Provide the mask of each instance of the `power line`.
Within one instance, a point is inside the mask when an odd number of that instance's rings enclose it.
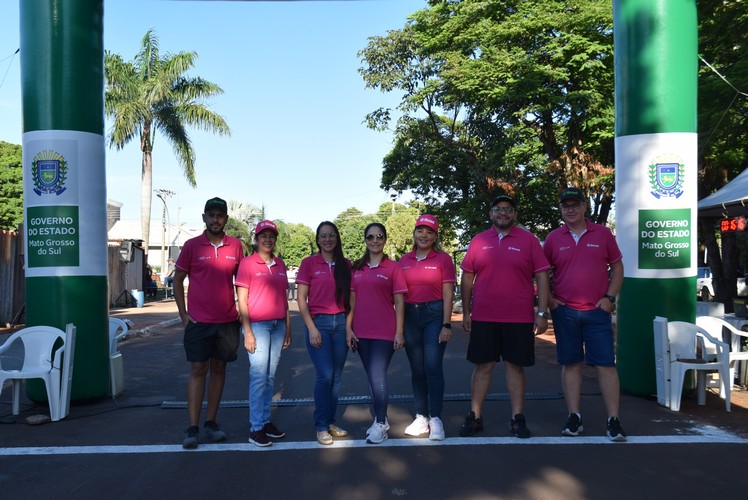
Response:
[[[699,59],[726,83],[737,93],[743,96],[748,97],[748,93],[743,92],[738,89],[724,76],[715,68],[701,56],[699,56]]]
[[[18,48],[13,54],[2,59],[0,62],[7,60],[7,59],[11,59],[11,60],[8,64],[8,66],[3,77],[2,81],[0,81],[0,87],[1,89],[3,85],[11,66],[16,54],[18,54],[20,50],[20,48]]]

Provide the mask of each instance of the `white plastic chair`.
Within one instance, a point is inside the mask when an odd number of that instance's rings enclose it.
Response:
[[[729,384],[732,385],[734,381],[736,361],[744,361],[748,360],[748,350],[742,350],[742,342],[744,338],[748,338],[748,332],[743,331],[736,328],[726,321],[718,317],[706,316],[700,316],[696,318],[696,324],[706,330],[714,337],[724,339],[723,329],[727,329],[730,333],[730,350],[729,354],[730,366]],[[721,392],[722,398],[725,395]]]
[[[726,411],[730,412],[730,390],[732,384],[728,381],[729,375],[729,353],[727,344],[713,336],[703,328],[692,323],[680,321],[669,321],[667,325],[667,333],[670,369],[670,409],[679,412],[685,376],[689,370],[695,370],[697,377],[698,404],[705,405],[706,377],[706,372],[717,371],[725,394]],[[712,359],[698,359],[697,354],[697,345],[701,343],[706,347],[707,357]],[[714,354],[708,354],[711,350]]]
[[[74,352],[75,326],[68,323],[65,331],[49,326],[35,326],[25,328],[11,335],[0,348],[0,355],[10,349],[17,340],[23,344],[24,356],[21,368],[5,370],[0,363],[0,393],[6,380],[11,380],[13,393],[12,413],[17,416],[20,412],[20,393],[22,380],[39,378],[43,379],[46,388],[51,420],[56,421],[67,416],[69,410],[70,392]],[[61,344],[55,351],[55,344]]]
[[[117,343],[119,339],[127,334],[128,330],[128,325],[122,320],[117,318],[109,317],[110,362],[110,396],[115,397],[124,392],[124,378],[122,354],[117,350]]]
[[[118,352],[117,347],[118,340],[124,336],[125,336],[128,331],[128,326],[126,322],[120,319],[112,317],[109,317],[109,331],[110,351],[110,355],[116,354]]]

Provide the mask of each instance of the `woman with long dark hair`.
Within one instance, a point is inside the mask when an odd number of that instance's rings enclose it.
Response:
[[[452,302],[455,279],[455,267],[450,256],[441,249],[438,240],[438,219],[430,214],[423,214],[417,220],[413,235],[414,241],[413,250],[402,256],[400,262],[409,290],[405,298],[405,316],[404,331],[407,353],[410,364],[416,415],[414,420],[405,430],[406,435],[417,436],[428,433],[431,440],[443,440],[445,436],[441,415],[444,391],[443,359],[447,343],[451,338],[451,324]]]
[[[296,279],[299,311],[306,327],[306,345],[316,373],[314,392],[315,405],[314,418],[318,443],[328,445],[333,444],[333,437],[345,437],[349,433],[336,425],[336,414],[341,377],[348,350],[346,339],[346,316],[350,309],[351,263],[343,254],[342,245],[337,226],[333,222],[325,221],[318,225],[316,232],[317,253],[302,260]]]
[[[381,223],[370,223],[364,230],[366,249],[364,255],[353,264],[351,300],[351,312],[348,316],[347,325],[347,340],[350,347],[359,352],[368,379],[375,419],[372,425],[367,432],[367,442],[371,444],[382,443],[388,436],[389,425],[387,420],[388,392],[386,374],[394,351],[403,348],[404,295],[407,289],[402,271],[398,263],[388,258],[384,252],[386,241],[386,229]]]

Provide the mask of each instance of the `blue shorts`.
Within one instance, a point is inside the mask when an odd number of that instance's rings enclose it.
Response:
[[[610,314],[599,308],[593,310],[583,311],[576,310],[566,306],[559,306],[551,312],[556,340],[557,358],[560,365],[570,365],[584,362],[591,366],[615,367],[615,346],[614,336]]]

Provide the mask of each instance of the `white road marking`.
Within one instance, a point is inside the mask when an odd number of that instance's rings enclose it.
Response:
[[[406,447],[427,446],[492,446],[583,445],[605,445],[624,446],[629,445],[718,443],[723,444],[748,444],[748,440],[713,427],[701,427],[698,434],[654,436],[631,436],[626,443],[614,443],[604,436],[556,437],[535,437],[528,439],[520,439],[512,437],[460,437],[448,438],[443,441],[431,441],[426,438],[414,439],[388,439],[377,445],[367,444],[365,440],[339,439],[331,445],[321,445],[314,441],[275,441],[272,446],[262,448],[249,443],[200,444],[197,450],[184,450],[181,445],[122,445],[43,447],[0,447],[0,456],[45,456],[68,455],[126,454],[165,453],[264,452],[306,450],[318,450],[342,448]]]

